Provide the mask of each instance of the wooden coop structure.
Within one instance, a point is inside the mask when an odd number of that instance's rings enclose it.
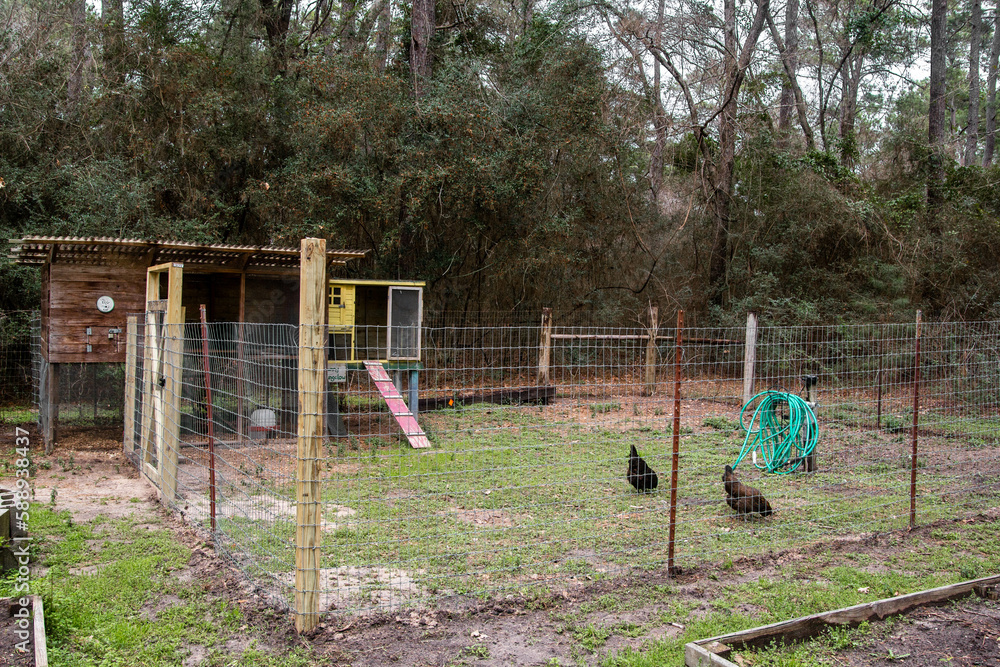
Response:
[[[421,332],[423,317],[423,291],[425,281],[362,280],[332,279],[329,284],[328,307],[329,341],[329,377],[332,382],[345,382],[348,370],[362,370],[366,361],[376,361],[392,373],[397,391],[402,391],[403,377],[408,375],[409,406],[415,414],[418,408],[418,385],[421,366]]]
[[[62,363],[126,363],[128,326],[139,326],[150,304],[164,312],[160,317],[166,326],[199,321],[199,305],[205,304],[209,322],[299,324],[299,248],[260,247],[126,239],[29,236],[11,241],[10,257],[17,263],[38,266],[41,273],[40,351],[42,370],[39,391],[39,421],[47,452],[51,450],[58,435],[59,375]],[[363,251],[335,250],[325,251],[324,273],[365,255]],[[131,424],[126,420],[126,436]]]

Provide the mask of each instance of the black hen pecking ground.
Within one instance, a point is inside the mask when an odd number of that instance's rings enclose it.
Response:
[[[773,512],[769,503],[762,493],[756,488],[740,482],[731,466],[726,465],[723,479],[727,496],[726,503],[741,516],[746,517],[756,513],[763,517],[770,516]]]
[[[638,454],[634,445],[632,444],[627,462],[626,478],[637,491],[644,492],[654,490],[658,484],[658,478],[655,472]]]

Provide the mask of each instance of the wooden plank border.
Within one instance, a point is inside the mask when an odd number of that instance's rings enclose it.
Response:
[[[880,620],[892,615],[904,613],[920,606],[941,603],[967,595],[980,586],[990,586],[1000,583],[1000,575],[971,580],[919,592],[852,606],[828,612],[824,612],[728,634],[691,642],[685,645],[685,667],[739,667],[726,658],[735,648],[767,646],[772,640],[793,640],[811,638],[829,626],[854,626],[869,620]]]

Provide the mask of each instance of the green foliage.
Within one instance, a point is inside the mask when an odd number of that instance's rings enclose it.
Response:
[[[926,87],[918,83],[897,93],[878,78],[909,68],[924,44],[920,11],[904,6],[821,9],[812,38],[836,46],[823,54],[823,78],[858,69],[863,75],[853,124],[843,126],[840,80],[826,84],[815,149],[800,145],[796,131],[775,131],[773,116],[784,68],[763,48],[754,53],[736,106],[738,139],[730,210],[722,227],[713,213],[722,154],[716,113],[720,67],[716,13],[707,3],[681,4],[665,19],[689,39],[692,106],[672,85],[652,93],[644,42],[609,46],[590,21],[604,25],[606,6],[554,5],[531,13],[487,4],[437,7],[432,76],[417,99],[409,69],[409,8],[383,22],[375,3],[358,3],[351,21],[296,12],[283,33],[254,2],[193,3],[187,0],[129,1],[121,23],[91,14],[79,25],[68,2],[0,2],[0,232],[10,238],[30,233],[183,239],[187,241],[293,245],[303,236],[322,236],[333,246],[368,249],[368,256],[350,269],[358,276],[427,278],[429,309],[485,311],[534,310],[543,305],[629,324],[650,300],[696,312],[711,323],[727,323],[751,307],[774,323],[864,319],[909,320],[918,306],[930,317],[1000,317],[1000,193],[995,169],[948,165],[943,211],[927,211]],[[39,293],[37,272],[0,261],[0,311],[35,307]],[[957,50],[949,60],[949,101],[960,133],[969,96]],[[722,298],[710,301],[709,256],[718,233],[725,235]],[[952,15],[954,42],[968,33],[959,8]],[[819,101],[807,95],[807,117],[816,126]],[[625,42],[633,18],[621,18]]]

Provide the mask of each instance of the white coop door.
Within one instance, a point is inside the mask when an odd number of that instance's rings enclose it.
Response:
[[[387,343],[389,360],[419,360],[421,352],[422,298],[422,287],[390,287],[388,306],[388,339]]]

